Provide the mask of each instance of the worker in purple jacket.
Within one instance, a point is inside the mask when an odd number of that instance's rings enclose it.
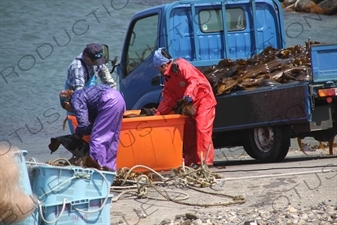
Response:
[[[92,86],[87,88],[74,91],[72,90],[65,90],[60,93],[60,102],[62,107],[69,112],[73,112],[75,114],[78,124],[75,133],[80,139],[83,135],[90,135],[89,152],[89,160],[93,160],[98,163],[99,169],[116,171],[116,161],[119,138],[123,115],[126,107],[125,102],[120,92],[105,84],[101,84],[96,86]]]

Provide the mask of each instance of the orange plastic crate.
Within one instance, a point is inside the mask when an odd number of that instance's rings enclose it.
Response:
[[[127,118],[123,118],[122,126],[120,134],[120,138],[117,156],[117,170],[124,167],[131,168],[136,165],[142,165],[158,171],[163,171],[178,167],[182,165],[183,133],[186,116],[175,114],[169,114],[171,115],[157,116],[150,116]],[[135,114],[139,114],[140,110],[127,110],[124,115]],[[147,171],[147,169],[139,167],[133,171],[142,172]],[[75,129],[77,124],[73,123]]]

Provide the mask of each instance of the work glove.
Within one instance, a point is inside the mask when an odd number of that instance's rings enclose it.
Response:
[[[189,104],[193,102],[193,100],[190,96],[186,95],[183,97],[183,101],[184,100]]]
[[[109,70],[106,65],[102,65],[102,69],[98,72],[98,76],[99,76],[103,84],[106,84],[113,88],[116,88],[116,83],[112,77]]]
[[[183,99],[178,100],[177,99],[176,104],[173,108],[174,112],[177,114],[182,114],[188,116],[193,116],[195,113],[195,107],[192,98],[188,96],[184,96]]]

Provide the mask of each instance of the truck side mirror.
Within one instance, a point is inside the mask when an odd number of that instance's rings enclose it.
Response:
[[[108,64],[109,60],[109,49],[108,45],[102,44],[101,47],[102,45],[103,52],[103,56]]]
[[[105,58],[106,62],[107,63],[111,62],[112,68],[110,72],[111,73],[113,73],[116,66],[119,66],[117,65],[116,64],[118,60],[118,59],[117,55],[113,60],[110,61],[109,56],[109,49],[108,45],[102,44],[101,47],[102,45],[103,53],[103,57]]]

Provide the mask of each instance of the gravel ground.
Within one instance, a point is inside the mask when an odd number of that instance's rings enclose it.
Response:
[[[134,196],[126,196],[117,201],[112,203],[111,212],[111,225],[243,225],[337,225],[337,157],[327,157],[326,151],[314,149],[310,151],[305,155],[296,148],[291,148],[286,160],[281,163],[262,164],[255,161],[237,151],[222,152],[216,151],[217,166],[211,170],[224,176],[225,183],[217,185],[218,189],[203,188],[203,190],[220,192],[232,196],[243,196],[247,201],[243,204],[237,204],[226,206],[220,206],[202,207],[193,205],[227,202],[231,200],[222,198],[172,186],[162,188],[167,191],[180,191],[188,194],[189,198],[184,202],[192,204],[190,205],[181,204],[168,201],[153,200],[160,196],[152,193],[152,199],[139,199]],[[237,153],[238,157],[234,157],[233,153]]]
[[[176,215],[174,220],[165,219],[159,224],[162,225],[221,225],[225,224],[232,225],[242,224],[247,225],[282,225],[280,224],[289,225],[325,225],[330,224],[337,225],[337,204],[333,205],[330,203],[322,202],[317,205],[308,207],[296,207],[290,206],[281,211],[275,210],[269,210],[254,208],[240,210],[240,208],[228,210],[222,210],[215,213],[206,213],[201,210],[194,213],[189,213]]]
[[[149,200],[143,201],[144,205],[127,204],[120,210],[124,212],[127,207],[135,206],[134,210],[137,211],[138,219],[133,220],[125,214],[125,219],[114,219],[112,225],[181,225],[269,225],[337,225],[337,202],[330,196],[329,200],[322,201],[317,204],[307,204],[292,202],[287,205],[273,207],[267,202],[263,205],[258,205],[262,202],[258,202],[253,205],[248,200],[252,198],[247,196],[247,203],[240,205],[236,205],[228,207],[195,207],[189,206],[185,207],[178,204],[175,206],[178,210],[173,209],[168,203],[159,203],[163,205],[167,204],[166,210],[157,210],[151,205],[145,205]],[[205,196],[200,196],[201,201],[205,201]],[[257,197],[262,198],[262,196],[269,193],[264,193]],[[191,199],[195,200],[197,197],[191,195]],[[145,211],[151,212],[146,215]],[[301,196],[303,194],[300,189]],[[304,202],[308,200],[303,199]]]

